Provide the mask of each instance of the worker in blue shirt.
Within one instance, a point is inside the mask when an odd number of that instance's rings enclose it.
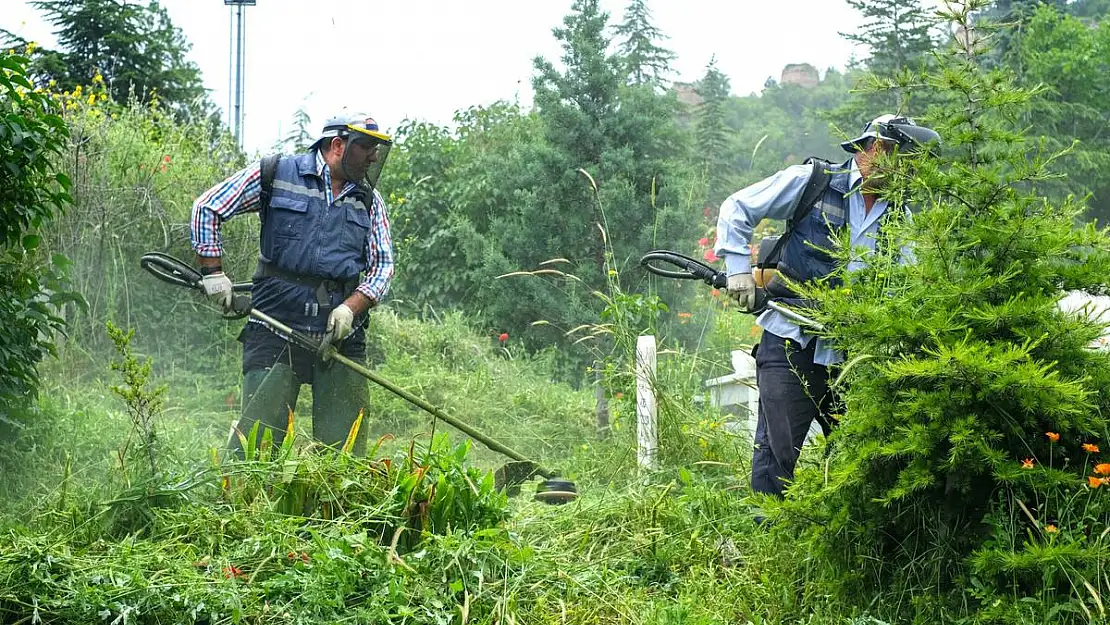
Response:
[[[821,337],[814,337],[797,324],[774,310],[765,310],[755,321],[764,330],[755,354],[759,400],[751,483],[753,491],[781,497],[786,483],[792,480],[800,449],[812,422],[816,419],[827,436],[830,431],[834,398],[830,390],[830,368],[844,357]],[[906,117],[883,115],[867,124],[860,136],[840,145],[853,156],[844,163],[830,167],[827,187],[808,211],[786,234],[776,270],[798,283],[825,278],[836,268],[836,260],[827,252],[843,227],[848,228],[852,248],[873,251],[885,217],[894,212],[878,195],[883,177],[875,175],[877,155],[912,152],[940,143],[938,134]],[[757,287],[751,264],[751,242],[753,230],[763,219],[791,220],[812,172],[811,165],[794,165],[731,195],[720,207],[715,252],[724,258],[728,277],[727,292],[745,312],[754,312],[757,300]],[[770,297],[790,296],[781,281],[775,281],[775,288],[767,288]],[[847,268],[850,272],[864,265],[864,257],[853,257]]]

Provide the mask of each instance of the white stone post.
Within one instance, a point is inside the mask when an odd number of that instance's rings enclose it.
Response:
[[[639,466],[644,469],[654,469],[658,447],[657,404],[653,389],[656,373],[657,358],[655,337],[651,335],[638,337],[636,353],[637,405],[637,434],[638,444],[637,457]]]

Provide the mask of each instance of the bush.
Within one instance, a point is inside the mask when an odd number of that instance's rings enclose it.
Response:
[[[53,336],[62,329],[62,320],[55,314],[54,307],[73,297],[60,286],[67,263],[64,257],[47,258],[40,249],[41,234],[70,200],[68,178],[54,169],[51,158],[63,149],[68,132],[52,101],[33,87],[27,78],[29,59],[9,52],[0,55],[0,316],[4,321],[0,331],[0,427],[16,424],[11,412],[36,393],[38,382],[38,365],[46,355],[53,352]]]
[[[886,197],[921,208],[912,221],[893,228],[868,269],[844,277],[842,286],[809,289],[826,304],[821,316],[851,360],[841,370],[846,408],[832,439],[828,466],[801,472],[781,513],[791,530],[802,533],[815,556],[828,559],[831,582],[849,597],[870,596],[877,587],[894,610],[927,622],[965,617],[1009,623],[1033,615],[1047,622],[1102,610],[1097,595],[1109,589],[1098,563],[1106,558],[1110,503],[1097,467],[1110,429],[1110,354],[1088,348],[1106,325],[1089,316],[1064,314],[1057,305],[1066,290],[1103,293],[1110,268],[1110,236],[1092,227],[1076,227],[1082,207],[1071,201],[1051,205],[1038,194],[1057,155],[1040,151],[1022,135],[1021,114],[1037,94],[1018,88],[1006,70],[982,70],[965,49],[947,52],[935,74],[901,79],[935,88],[940,104],[927,115],[946,141],[944,162],[926,158],[885,163]],[[847,261],[847,244],[836,252]],[[910,252],[914,263],[899,262]],[[912,252],[899,247],[912,241]]]

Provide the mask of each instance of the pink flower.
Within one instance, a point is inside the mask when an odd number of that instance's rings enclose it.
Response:
[[[720,259],[715,253],[713,249],[707,249],[703,255],[704,260],[708,262],[714,262]]]
[[[702,237],[698,242],[699,246],[703,247],[707,247],[709,244],[709,239],[706,237]]]

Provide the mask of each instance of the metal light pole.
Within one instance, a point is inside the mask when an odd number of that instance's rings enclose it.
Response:
[[[229,56],[229,65],[234,62],[234,69],[229,74],[229,124],[232,128],[234,137],[238,146],[243,147],[242,128],[244,113],[245,41],[244,6],[256,6],[256,0],[224,0],[224,4],[228,6],[231,17],[231,48]]]

